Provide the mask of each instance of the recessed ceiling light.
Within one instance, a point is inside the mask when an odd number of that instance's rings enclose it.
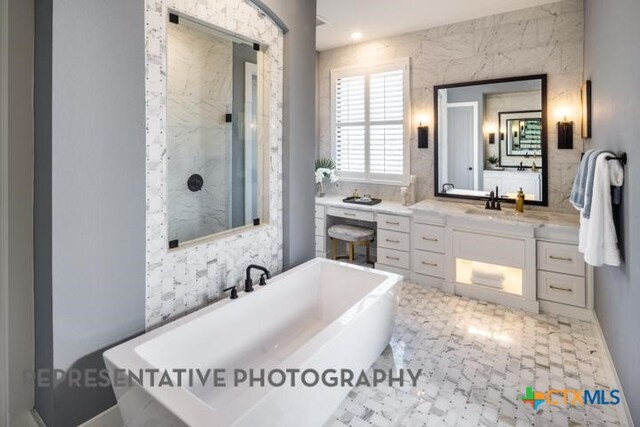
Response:
[[[361,32],[353,32],[350,37],[351,37],[352,40],[356,41],[362,39],[363,35]]]

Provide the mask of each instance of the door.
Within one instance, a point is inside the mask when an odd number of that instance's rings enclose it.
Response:
[[[449,155],[448,158],[448,168],[451,182],[459,189],[471,189],[478,190],[477,167],[477,147],[478,143],[477,118],[477,114],[478,106],[476,102],[469,102],[467,103],[451,103],[447,105],[447,122],[448,144]]]

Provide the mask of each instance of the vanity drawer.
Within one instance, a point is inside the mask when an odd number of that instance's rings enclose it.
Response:
[[[409,233],[410,227],[410,221],[409,217],[404,217],[392,215],[384,214],[377,214],[377,224],[379,229],[382,229]]]
[[[391,249],[379,247],[377,253],[377,259],[378,263],[387,265],[403,269],[409,269],[409,253],[407,252]]]
[[[525,241],[515,238],[509,238],[472,233],[461,231],[454,231],[453,236],[453,257],[510,267],[524,269],[526,265],[525,254],[526,254]]]
[[[352,209],[341,208],[333,207],[327,207],[327,215],[328,215],[350,219],[374,222],[374,213],[370,211],[363,211]]]
[[[444,278],[444,271],[445,255],[437,253],[423,251],[417,250],[412,251],[412,263],[414,272],[434,277]]]
[[[416,249],[442,253],[444,252],[445,228],[431,225],[414,223],[412,232],[413,248]]]
[[[409,251],[409,235],[406,233],[399,232],[387,230],[379,229],[377,235],[378,247],[382,247],[404,251]]]
[[[580,276],[585,276],[585,265],[583,256],[578,251],[578,247],[575,245],[537,241],[537,269]]]
[[[324,218],[322,219],[316,218],[315,221],[315,236],[317,236],[324,237],[325,233],[325,222]]]
[[[315,248],[316,252],[323,252],[324,254],[325,248],[324,241],[324,237],[315,236]]]
[[[325,215],[325,207],[320,205],[315,205],[315,218],[324,219]]]
[[[538,271],[538,282],[537,287],[539,299],[582,307],[585,307],[586,303],[585,279],[581,277],[543,271]]]

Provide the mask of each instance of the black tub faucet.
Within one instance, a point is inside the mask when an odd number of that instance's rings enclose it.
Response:
[[[270,278],[270,272],[265,267],[253,264],[252,264],[247,267],[246,272],[245,287],[244,292],[253,292],[253,283],[251,277],[251,270],[256,269],[262,271],[263,273],[260,278],[260,285],[262,286],[266,285],[266,280]],[[265,278],[266,275],[266,279]]]

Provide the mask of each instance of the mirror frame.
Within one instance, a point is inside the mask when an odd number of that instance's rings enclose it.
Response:
[[[438,197],[473,200],[486,200],[488,197],[480,196],[447,194],[440,191],[439,184],[438,149],[439,149],[438,108],[438,93],[440,89],[448,89],[489,84],[505,83],[532,80],[540,80],[541,84],[542,135],[541,136],[542,163],[541,167],[542,185],[542,200],[525,200],[525,203],[531,205],[548,206],[548,138],[547,83],[547,74],[540,74],[536,75],[530,75],[493,79],[438,85],[434,86],[433,91],[434,103],[433,105],[434,111],[434,196]],[[515,203],[514,199],[499,197],[500,202]]]

